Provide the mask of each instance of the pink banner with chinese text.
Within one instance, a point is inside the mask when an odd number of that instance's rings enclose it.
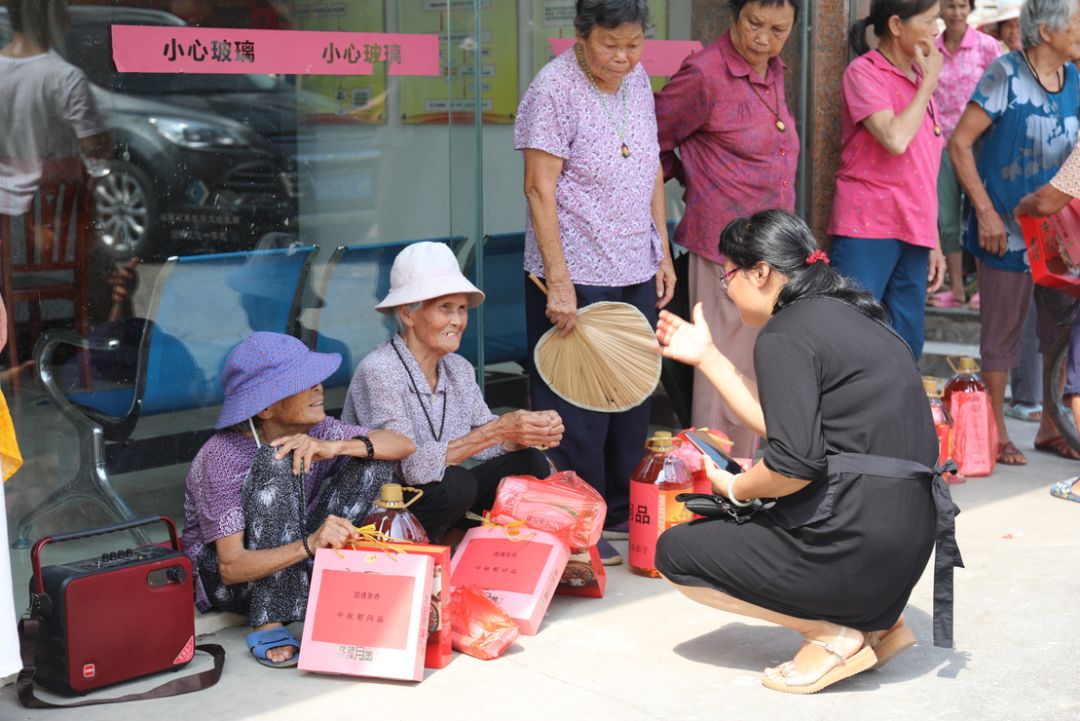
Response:
[[[650,77],[669,77],[675,74],[686,57],[701,50],[704,46],[698,41],[662,40],[646,40],[641,62]],[[555,55],[561,54],[575,42],[575,38],[549,38],[548,41]]]
[[[385,66],[389,75],[440,75],[439,36],[434,34],[370,33],[344,32],[114,25],[112,29],[113,59],[119,72],[212,74],[347,75],[373,75],[377,64]]]

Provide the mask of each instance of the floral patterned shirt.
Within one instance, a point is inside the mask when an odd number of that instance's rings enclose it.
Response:
[[[934,96],[938,121],[946,140],[951,136],[975,88],[986,69],[1001,53],[1001,46],[998,40],[969,26],[955,53],[950,53],[946,47],[944,33],[938,36],[936,43],[943,56],[943,65]]]
[[[416,446],[415,452],[401,462],[402,475],[407,483],[414,486],[441,481],[447,464],[446,455],[449,442],[497,418],[487,406],[476,380],[476,371],[468,360],[452,352],[438,360],[436,389],[431,393],[422,370],[400,335],[395,335],[392,339],[379,345],[360,361],[350,384],[342,415],[346,422],[362,417],[374,427],[398,432],[410,438]],[[475,454],[472,458],[479,461],[489,460],[505,452],[500,444]]]
[[[655,99],[662,162],[666,179],[675,178],[685,186],[686,211],[673,240],[697,255],[720,264],[724,260],[718,249],[719,234],[730,220],[772,207],[795,211],[795,186],[800,147],[794,119],[786,103],[784,83],[785,66],[779,57],[770,59],[765,79],[760,78],[733,46],[727,33],[706,49],[690,56]],[[786,130],[778,131],[776,109]]]
[[[1077,146],[1070,154],[1059,170],[1050,181],[1051,186],[1074,198],[1080,198],[1080,146]]]
[[[205,547],[220,539],[246,530],[242,501],[242,488],[258,449],[256,441],[247,435],[231,431],[221,431],[212,436],[198,452],[188,472],[185,493],[185,526],[183,534],[183,547],[192,564],[195,577],[196,604],[201,608],[209,608],[209,601],[197,576],[198,560]],[[368,434],[368,429],[358,425],[347,424],[329,416],[309,430],[308,435],[319,440],[345,440]],[[305,477],[305,492],[308,509],[313,506],[323,480],[335,471],[340,458],[314,462]]]
[[[977,214],[969,214],[965,248],[984,263],[998,270],[1014,272],[1029,272],[1029,263],[1022,231],[1013,212],[1022,198],[1047,183],[1056,175],[1075,145],[1080,124],[1077,115],[1080,110],[1080,74],[1072,63],[1064,63],[1064,84],[1059,92],[1049,93],[1037,82],[1020,51],[1013,51],[996,59],[989,67],[973,93],[971,100],[985,112],[992,123],[974,145],[976,167],[987,193],[1005,225],[1007,240],[1006,252],[1001,256],[987,252],[979,245]]]
[[[625,78],[614,97],[595,90],[577,62],[573,46],[545,65],[532,81],[519,106],[515,126],[515,149],[538,149],[562,159],[563,167],[556,186],[556,202],[562,248],[571,279],[575,284],[620,287],[642,283],[655,275],[662,257],[660,238],[650,207],[660,158],[653,98],[648,76],[639,63]],[[545,275],[531,220],[526,213],[525,271],[541,276]],[[624,141],[631,153],[627,158],[619,151]]]

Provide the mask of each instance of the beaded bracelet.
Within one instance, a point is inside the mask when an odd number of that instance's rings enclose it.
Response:
[[[739,473],[740,474],[734,474],[730,479],[727,486],[727,495],[732,504],[738,507],[747,507],[752,505],[752,501],[742,502],[736,499],[733,490],[734,484],[737,478],[738,478],[743,474]]]
[[[307,537],[306,535],[302,535],[301,539],[303,547],[309,559],[314,559],[315,556],[308,543]]]
[[[373,459],[375,453],[373,444],[369,437],[364,435],[358,435],[353,439],[362,441],[365,445],[367,454],[366,459]]]

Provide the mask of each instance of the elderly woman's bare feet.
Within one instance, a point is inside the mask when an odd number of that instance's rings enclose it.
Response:
[[[863,632],[834,624],[823,624],[822,632],[804,637],[805,643],[793,659],[776,667],[766,668],[762,677],[762,684],[771,689],[792,694],[813,694],[843,679],[873,667],[877,660],[873,650],[866,641]]]

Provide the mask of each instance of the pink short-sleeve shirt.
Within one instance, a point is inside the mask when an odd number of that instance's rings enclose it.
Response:
[[[871,239],[897,239],[917,246],[932,248],[937,246],[937,179],[944,142],[943,137],[934,133],[936,107],[932,100],[918,132],[903,154],[894,157],[879,143],[861,122],[871,115],[888,108],[898,115],[911,103],[919,87],[874,50],[854,60],[845,71],[842,84],[842,140],[841,163],[836,175],[836,191],[829,230],[831,235]]]
[[[943,65],[934,96],[935,106],[938,111],[938,121],[943,130],[943,138],[948,139],[956,127],[973,91],[988,67],[1002,53],[1000,41],[970,26],[966,31],[955,53],[950,52],[945,44],[944,33],[938,36],[936,43],[943,56]]]

